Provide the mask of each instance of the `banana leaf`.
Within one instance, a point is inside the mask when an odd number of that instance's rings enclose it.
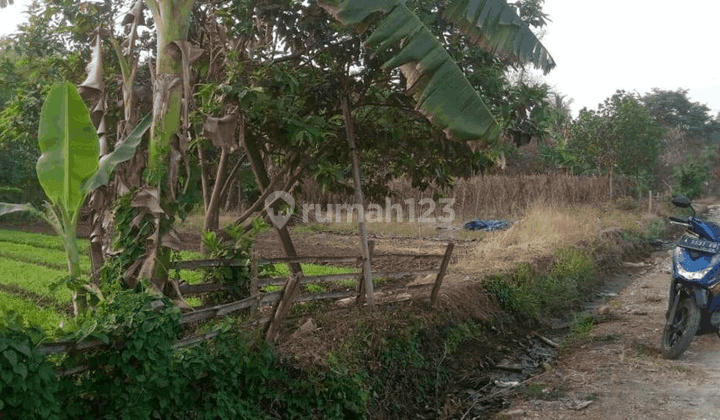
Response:
[[[123,142],[116,146],[113,152],[100,158],[98,170],[82,184],[82,189],[88,194],[97,188],[107,183],[114,168],[121,163],[131,159],[134,155],[137,148],[141,141],[144,134],[150,127],[152,122],[151,115],[148,115],[140,120],[134,129]]]
[[[42,108],[39,127],[38,141],[42,153],[37,163],[36,168],[39,181],[50,201],[61,210],[63,220],[70,225],[74,225],[81,207],[87,195],[87,191],[80,187],[85,181],[97,172],[99,164],[99,140],[88,109],[74,85],[68,82],[53,84]]]
[[[404,4],[402,0],[344,0],[339,2],[327,1],[318,3],[343,24],[365,28],[374,18],[375,28],[366,41],[366,45],[375,53],[393,49],[394,55],[384,64],[384,68],[400,68],[407,80],[407,90],[417,99],[417,109],[446,132],[447,137],[456,140],[495,141],[499,135],[499,127],[491,112],[457,65],[432,33]],[[512,8],[503,0],[456,0],[450,2],[444,15],[467,33],[470,39],[482,46],[506,50],[520,60],[531,62],[547,71],[555,65],[553,60],[531,31],[517,16]]]
[[[556,66],[555,61],[526,23],[521,20],[512,7],[503,0],[453,0],[442,14],[461,27],[459,28],[478,45],[488,48],[497,54],[505,54],[523,63],[530,63],[547,73]]]

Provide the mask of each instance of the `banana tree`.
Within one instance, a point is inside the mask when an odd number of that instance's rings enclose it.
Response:
[[[98,295],[99,291],[94,285],[80,281],[79,254],[77,243],[77,227],[82,207],[90,193],[108,182],[111,173],[116,165],[131,158],[150,124],[150,118],[143,119],[127,139],[116,147],[114,151],[100,158],[100,143],[88,109],[74,85],[66,82],[55,84],[51,87],[43,107],[40,119],[38,141],[42,153],[36,167],[38,178],[49,200],[43,213],[29,204],[16,204],[0,203],[0,216],[17,211],[28,211],[42,218],[49,223],[63,240],[68,262],[69,284],[73,291],[73,303],[75,314],[79,314],[86,306],[85,297],[87,290]]]
[[[445,131],[447,138],[461,141],[465,140],[485,142],[495,140],[499,134],[498,124],[487,106],[436,37],[405,4],[403,0],[354,0],[332,1],[325,0],[318,3],[344,25],[351,25],[361,32],[374,23],[374,28],[365,41],[365,45],[375,54],[393,49],[393,54],[384,64],[384,68],[399,68],[405,78],[407,91],[417,99],[417,109]],[[442,12],[444,17],[452,22],[474,43],[504,58],[524,63],[531,63],[547,73],[555,66],[554,60],[530,29],[504,0],[450,0]]]
[[[142,265],[131,270],[136,278],[150,279],[154,289],[159,292],[168,292],[167,285],[177,286],[168,282],[168,273],[170,258],[169,246],[177,245],[177,236],[174,232],[172,224],[174,209],[177,203],[177,184],[179,163],[187,148],[190,140],[188,110],[191,99],[191,88],[189,80],[190,64],[199,58],[202,51],[190,45],[187,41],[192,8],[195,0],[145,0],[154,18],[157,34],[156,68],[151,73],[153,77],[153,115],[147,167],[145,171],[145,184],[132,204],[154,217],[155,231]],[[180,304],[184,303],[180,296],[177,287],[172,287]]]

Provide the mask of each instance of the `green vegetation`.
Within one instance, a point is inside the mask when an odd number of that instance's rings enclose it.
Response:
[[[18,230],[0,229],[0,242],[6,242],[16,244],[24,244],[39,248],[44,248],[64,251],[64,247],[62,239],[56,236],[52,236],[38,233],[30,233]],[[89,248],[89,241],[81,239],[77,241],[79,253],[86,254]]]
[[[67,316],[61,315],[56,308],[51,306],[42,308],[38,307],[36,303],[26,298],[8,295],[0,292],[0,319],[11,316],[11,314],[22,314],[22,318],[21,323],[23,328],[28,328],[36,326],[47,332],[49,335],[53,335],[62,325],[67,325],[69,320]]]
[[[548,273],[537,273],[529,263],[521,263],[508,273],[490,276],[487,280],[486,288],[502,302],[506,309],[518,314],[533,316],[543,313],[553,314],[571,309],[584,294],[593,287],[595,280],[594,263],[591,257],[583,250],[572,248],[561,248],[555,251],[555,261]]]
[[[49,297],[58,303],[66,303],[70,301],[72,297],[71,291],[66,288],[61,287],[54,291],[51,291],[51,284],[55,281],[67,274],[62,271],[55,270],[32,264],[11,260],[6,258],[0,257],[0,267],[2,267],[2,274],[0,278],[0,284],[16,286],[44,297]]]
[[[47,358],[34,349],[44,337],[41,331],[26,332],[16,318],[0,319],[0,366],[3,372],[0,382],[0,408],[9,419],[47,418],[60,419],[112,416],[129,419],[149,419],[163,406],[162,418],[282,418],[298,419],[316,415],[326,418],[364,417],[369,395],[361,375],[343,370],[343,364],[335,363],[332,368],[310,376],[301,376],[297,369],[277,358],[270,347],[252,335],[232,328],[217,339],[196,346],[175,351],[171,346],[180,332],[180,311],[168,300],[163,298],[164,308],[157,312],[149,303],[158,300],[158,296],[141,293],[121,292],[98,305],[91,318],[83,319],[76,336],[94,336],[106,340],[122,340],[125,345],[65,358]],[[67,369],[78,364],[94,366],[82,376],[58,378],[52,373],[56,368]]]
[[[359,273],[359,269],[355,267],[351,267],[327,265],[307,264],[301,264],[305,276],[318,276],[342,274],[355,273]],[[273,268],[272,267],[273,276],[289,276],[289,270],[286,264],[275,264]]]
[[[0,290],[0,316],[6,315],[13,311],[23,314],[24,321],[37,325],[48,331],[56,331],[60,322],[66,320],[65,311],[60,308],[70,303],[71,291],[62,284],[54,291],[53,285],[60,282],[66,274],[67,262],[61,239],[55,236],[0,229],[0,284],[15,288],[20,292],[19,296],[9,294]],[[359,271],[354,267],[343,267],[312,264],[301,264],[307,276],[314,276],[353,273]],[[190,284],[206,283],[206,273],[202,270],[178,270],[173,276]],[[264,270],[265,276],[287,276],[289,272],[286,264],[276,264]],[[178,251],[176,259],[181,260],[203,259],[200,253],[189,251]],[[90,268],[89,258],[85,255],[80,255],[80,265],[82,273],[88,273]],[[50,306],[39,307],[26,293],[53,302]],[[326,291],[326,286],[319,284],[308,284],[305,289],[312,293]],[[186,302],[194,307],[206,304],[201,297],[187,297]],[[88,240],[78,240],[79,247],[84,253],[88,253],[89,245]],[[282,286],[268,286],[262,290],[267,293],[281,290]],[[347,280],[349,287],[357,285],[357,280]],[[377,284],[383,279],[375,279]]]
[[[675,167],[673,171],[674,186],[674,193],[687,196],[690,199],[696,198],[704,193],[706,189],[705,183],[710,177],[710,168],[707,163],[696,158],[690,158],[684,163]]]
[[[570,321],[570,333],[566,339],[573,340],[584,340],[588,338],[595,325],[595,319],[592,315],[582,312],[573,314],[573,315]]]
[[[38,264],[59,270],[67,270],[67,259],[65,253],[54,249],[41,248],[31,245],[20,244],[0,241],[0,256],[10,259],[17,260],[29,263]],[[90,269],[90,259],[86,256],[80,256],[80,266],[81,272],[87,273]]]

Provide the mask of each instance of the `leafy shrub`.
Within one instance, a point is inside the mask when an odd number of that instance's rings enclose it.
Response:
[[[651,241],[655,240],[661,237],[665,229],[665,222],[661,219],[653,219],[648,226],[646,235],[645,236],[646,240]]]
[[[208,419],[252,418],[256,419],[287,418],[291,419],[320,418],[335,419],[364,417],[369,397],[365,378],[361,372],[350,370],[337,359],[328,369],[319,369],[308,372],[297,369],[277,358],[272,347],[251,333],[236,330],[228,322],[218,337],[194,347],[176,350],[172,347],[180,332],[180,311],[165,297],[125,290],[100,303],[93,313],[80,320],[73,339],[82,340],[91,336],[108,343],[107,347],[86,353],[47,357],[34,349],[46,336],[38,329],[23,330],[17,315],[0,321],[0,419],[51,419],[92,418],[115,419],[181,418]],[[84,373],[58,379],[54,371],[70,369],[86,366]]]
[[[0,320],[0,418],[7,419],[61,419],[60,401],[55,397],[59,387],[58,381],[51,364],[46,361],[45,356],[34,348],[43,336],[42,331],[36,329],[24,330],[22,325],[23,321],[18,314],[14,313]]]
[[[704,184],[709,178],[710,174],[710,170],[707,164],[702,162],[695,158],[690,158],[685,163],[675,167],[673,173],[674,184],[673,185],[674,193],[687,196],[690,200],[704,194]]]
[[[229,283],[233,286],[230,293],[234,299],[250,296],[250,286],[251,272],[250,261],[252,249],[256,236],[266,227],[262,219],[257,218],[253,222],[250,230],[246,231],[242,226],[230,225],[221,234],[211,231],[204,234],[203,243],[206,252],[210,258],[228,260],[239,259],[247,261],[244,266],[224,267],[215,267],[205,270],[204,282],[223,283]],[[204,297],[205,303],[216,303],[227,300],[227,293],[214,293]],[[272,270],[272,266],[258,266],[259,272],[266,272]]]

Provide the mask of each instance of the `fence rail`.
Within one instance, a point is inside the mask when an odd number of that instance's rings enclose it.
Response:
[[[240,300],[182,314],[180,323],[184,328],[196,323],[224,316],[248,308],[253,310],[278,303],[273,316],[264,319],[261,323],[270,322],[267,339],[274,342],[280,324],[288,313],[292,304],[323,300],[335,300],[360,297],[360,289],[327,292],[298,295],[299,284],[328,282],[352,279],[362,283],[363,273],[355,273],[305,277],[301,274],[292,275],[288,278],[277,278],[256,279],[257,270],[253,269],[251,282],[255,289],[272,285],[284,285],[282,290],[270,293],[255,292],[253,296]],[[454,243],[449,243],[444,255],[428,254],[395,254],[371,255],[371,258],[395,257],[436,258],[442,259],[439,268],[434,270],[415,270],[399,272],[386,272],[374,273],[374,277],[393,279],[422,275],[437,274],[435,282],[386,290],[378,289],[372,296],[386,296],[426,288],[432,285],[431,305],[436,306],[437,293],[440,287],[452,254]],[[227,266],[248,266],[257,267],[257,264],[274,263],[310,263],[324,262],[339,263],[363,261],[360,257],[293,257],[291,258],[277,258],[241,260],[207,260],[187,261],[175,263],[176,268],[192,269]],[[96,338],[81,342],[66,341],[45,343],[38,348],[40,352],[48,355],[70,352],[84,352],[107,346],[123,346],[122,342],[106,343]],[[233,286],[227,284],[207,283],[192,285],[183,284],[179,287],[182,294],[199,294],[227,290]],[[212,331],[207,333],[185,337],[175,342],[172,348],[180,348],[196,344],[217,336],[220,331]],[[61,376],[71,375],[87,370],[88,366],[78,366],[68,370],[55,372]]]

